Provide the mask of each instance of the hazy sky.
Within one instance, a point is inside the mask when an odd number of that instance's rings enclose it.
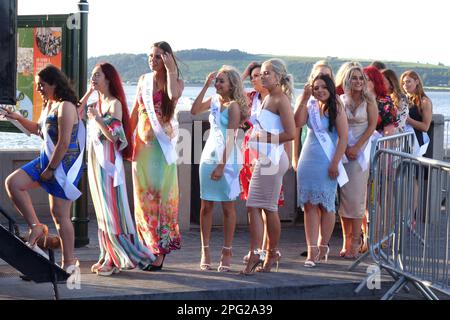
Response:
[[[224,50],[237,49],[250,53],[263,53],[281,55],[376,59],[428,63],[436,64],[440,62],[450,66],[450,24],[448,10],[442,0],[315,0],[221,0],[129,0],[125,1],[107,0],[90,0],[88,56],[118,53],[147,53],[151,43],[162,40],[168,41],[175,50],[202,48]],[[20,14],[72,13],[77,11],[78,0],[18,0]]]

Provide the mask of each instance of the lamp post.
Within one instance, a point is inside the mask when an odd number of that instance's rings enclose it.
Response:
[[[88,229],[89,218],[88,211],[87,178],[86,167],[83,171],[79,186],[82,196],[75,201],[73,208],[72,222],[75,230],[75,247],[81,247],[89,244]],[[88,21],[89,5],[87,0],[80,0],[78,4],[80,22],[79,37],[78,36],[79,44],[79,50],[78,54],[79,60],[78,67],[78,92],[80,98],[84,95],[87,85],[87,47],[88,25]],[[83,163],[85,163],[86,156],[85,154]]]

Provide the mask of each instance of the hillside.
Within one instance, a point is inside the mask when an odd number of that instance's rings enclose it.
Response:
[[[189,85],[194,85],[203,84],[206,75],[210,72],[216,70],[225,64],[232,65],[242,72],[250,61],[263,61],[275,56],[260,54],[249,54],[238,50],[222,51],[206,49],[194,49],[192,50],[184,50],[176,52],[183,79]],[[117,68],[121,75],[124,82],[136,82],[141,74],[149,71],[147,60],[147,54],[116,54],[89,58],[88,65],[90,71],[96,63],[104,61],[110,62]],[[423,64],[407,62],[384,61],[387,66],[395,71],[399,75],[406,70],[412,69],[420,74],[426,87],[440,87],[438,88],[450,87],[450,67],[442,65]],[[321,59],[327,59],[336,73],[342,63],[351,60],[334,57],[308,57],[286,56],[277,56],[286,62],[290,73],[294,75],[296,84],[305,82],[314,63]],[[357,59],[364,67],[372,61],[366,60]]]

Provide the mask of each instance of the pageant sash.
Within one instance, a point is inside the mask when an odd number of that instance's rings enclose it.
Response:
[[[308,112],[312,128],[315,134],[318,139],[321,146],[330,162],[332,161],[336,148],[331,139],[329,135],[326,131],[322,126],[320,120],[320,111],[315,99],[309,100]],[[337,178],[340,187],[346,184],[349,180],[344,167],[340,159],[338,166],[338,172],[339,174]]]
[[[210,127],[211,127],[210,134],[214,137],[216,156],[220,164],[223,158],[223,153],[225,152],[226,140],[221,131],[220,126],[220,103],[218,95],[214,95],[211,100],[211,109],[209,117]],[[224,176],[228,185],[229,185],[230,189],[228,196],[231,200],[236,197],[240,194],[239,173],[240,170],[236,170],[233,166],[233,160],[230,164],[227,159],[224,169]],[[240,152],[240,148],[237,147],[235,139],[234,144],[234,148],[237,154],[238,159],[238,164],[242,164],[242,158]]]
[[[252,135],[255,135],[259,132],[264,131],[269,133],[272,135],[278,135],[284,131],[284,129],[279,116],[274,114],[270,111],[262,109],[259,113],[256,121],[254,130]],[[259,153],[264,154],[274,165],[278,165],[280,161],[282,155],[285,151],[284,144],[258,142],[251,138],[249,142],[249,147],[255,150]]]
[[[251,110],[251,114],[249,120],[253,125],[256,121],[257,117],[259,114],[261,110],[262,104],[259,98],[260,97],[260,93],[257,92],[254,96],[253,98]]]
[[[80,148],[80,153],[76,160],[70,168],[66,175],[61,162],[57,167],[54,173],[55,179],[64,191],[65,194],[68,199],[73,201],[80,197],[82,193],[80,191],[74,184],[82,165],[82,162],[85,148],[86,136],[86,130],[83,122],[79,119],[77,134],[77,138]],[[51,160],[55,147],[47,131],[45,124],[46,118],[47,118],[50,106],[47,106],[41,118],[42,124],[41,130],[44,138],[44,151],[49,161]]]
[[[381,134],[376,131],[374,131],[372,135],[371,135],[366,143],[365,147],[363,149],[359,150],[357,158],[358,163],[363,171],[365,171],[368,169],[370,161],[370,156],[372,145],[372,143],[376,142],[381,136],[382,138]],[[351,129],[349,129],[348,140],[348,144],[349,146],[353,146],[359,141],[354,136]]]
[[[153,73],[148,73],[144,76],[143,83],[142,97],[147,112],[150,123],[157,139],[161,147],[166,160],[169,165],[175,163],[178,157],[176,150],[176,146],[178,138],[178,123],[174,116],[171,121],[171,125],[175,133],[174,137],[170,138],[164,131],[158,119],[154,108],[153,99]]]
[[[123,174],[124,170],[123,163],[123,159],[121,154],[114,145],[114,150],[115,160],[114,164],[109,161],[105,158],[104,150],[104,146],[98,136],[98,130],[100,130],[98,123],[94,120],[89,120],[89,142],[92,143],[93,149],[96,155],[97,162],[113,180],[113,186],[116,187],[123,184]],[[97,103],[96,109],[100,112],[99,104]]]
[[[425,132],[422,132],[424,144],[420,146],[416,135],[414,129],[411,125],[407,124],[406,124],[405,128],[405,132],[413,132],[414,145],[413,148],[413,155],[416,156],[423,156],[426,152],[428,148],[430,141],[429,135]]]

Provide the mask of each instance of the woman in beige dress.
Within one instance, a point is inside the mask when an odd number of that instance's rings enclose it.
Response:
[[[368,160],[364,156],[364,151],[376,127],[378,114],[378,111],[375,99],[368,91],[367,84],[368,81],[361,67],[353,66],[346,72],[344,83],[344,95],[340,96],[344,104],[349,126],[348,145],[345,153],[349,161],[344,164],[349,180],[341,189],[339,215],[340,214],[343,233],[343,247],[339,255],[345,258],[352,259],[358,255],[361,244],[361,225],[363,220],[366,207],[367,185],[369,175],[368,164]]]

